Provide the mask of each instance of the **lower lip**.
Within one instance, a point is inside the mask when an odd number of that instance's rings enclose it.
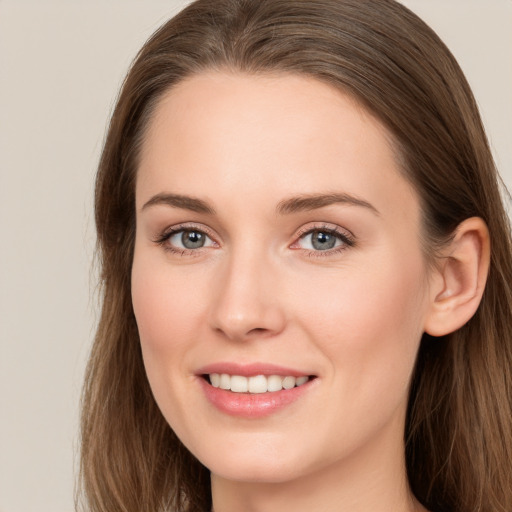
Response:
[[[207,398],[216,408],[225,413],[234,416],[249,418],[258,418],[270,415],[295,402],[309,390],[312,384],[317,379],[312,379],[300,386],[287,390],[263,393],[237,393],[214,387],[202,377],[199,377],[200,384]]]

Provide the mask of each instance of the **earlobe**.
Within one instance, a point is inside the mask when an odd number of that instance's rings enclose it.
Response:
[[[490,244],[488,228],[483,220],[477,216],[464,220],[457,228],[453,239],[443,252],[439,262],[434,286],[432,288],[432,297],[425,324],[425,332],[433,336],[441,336],[451,333],[464,325],[475,313],[480,303],[486,283],[490,259]]]

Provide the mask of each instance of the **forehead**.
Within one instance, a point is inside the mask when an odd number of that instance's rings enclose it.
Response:
[[[189,149],[188,144],[200,144],[207,148],[209,143],[213,143],[211,150],[229,147],[232,154],[236,154],[236,149],[241,148],[247,153],[249,141],[254,148],[271,150],[272,141],[280,156],[300,155],[302,149],[294,144],[299,140],[311,142],[303,150],[313,149],[318,138],[332,137],[336,142],[331,149],[342,151],[344,145],[350,144],[352,150],[358,149],[353,143],[358,136],[381,146],[386,145],[392,151],[392,137],[382,125],[354,99],[331,86],[307,76],[286,74],[259,75],[230,72],[215,72],[211,71],[192,76],[180,82],[165,93],[158,103],[148,126],[142,153],[142,160],[150,159],[157,149],[164,149],[158,144],[163,142],[169,152],[178,150],[178,146],[168,146],[169,138],[188,145],[182,150]],[[347,127],[351,136],[349,141]],[[288,153],[285,149],[294,149]]]
[[[235,202],[232,191],[248,200],[260,193],[279,201],[277,196],[332,191],[342,191],[364,196],[378,203],[388,203],[399,194],[415,195],[399,171],[391,136],[384,126],[355,100],[331,86],[312,78],[293,75],[253,75],[225,72],[209,72],[193,76],[175,86],[162,97],[149,123],[142,148],[137,186],[137,202],[163,190],[208,197],[218,192],[219,200],[228,197]],[[240,205],[248,204],[241,198]],[[400,201],[394,207],[401,208]]]

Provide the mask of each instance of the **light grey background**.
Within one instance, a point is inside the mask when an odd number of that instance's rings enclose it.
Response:
[[[187,2],[183,1],[77,0],[0,0],[0,419],[0,512],[65,512],[73,510],[74,469],[76,465],[78,400],[85,362],[95,325],[94,275],[91,271],[94,239],[92,220],[92,191],[94,174],[109,114],[123,76],[132,57],[155,28]],[[466,73],[480,105],[498,165],[510,189],[512,185],[512,1],[508,0],[411,0],[403,1],[433,26],[455,54]]]

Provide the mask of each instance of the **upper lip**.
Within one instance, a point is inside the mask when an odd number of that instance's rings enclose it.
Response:
[[[309,376],[313,374],[306,372],[291,368],[273,364],[256,362],[255,363],[243,364],[232,362],[216,362],[200,368],[197,372],[198,375],[212,374],[213,373],[246,376],[267,375],[294,376],[294,377]]]

